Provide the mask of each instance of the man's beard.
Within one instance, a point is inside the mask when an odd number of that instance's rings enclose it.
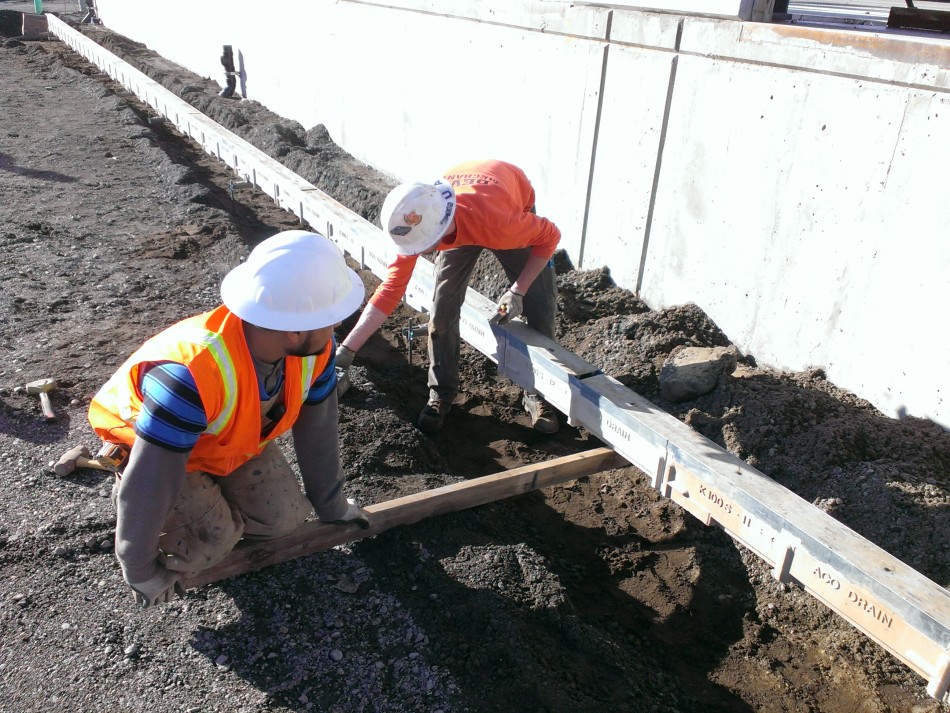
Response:
[[[297,349],[288,352],[288,355],[303,358],[322,355],[330,346],[331,342],[329,341],[320,343],[319,348],[315,348],[313,344],[308,339],[308,342],[302,345]]]

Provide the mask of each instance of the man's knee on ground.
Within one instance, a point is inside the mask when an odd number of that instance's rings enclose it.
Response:
[[[205,503],[190,501],[185,508],[180,501],[166,523],[166,530],[159,539],[159,547],[164,554],[164,564],[167,569],[184,572],[198,572],[215,565],[224,559],[242,537],[244,530],[244,522],[240,513],[218,494],[218,498],[198,516],[187,511],[195,506],[202,507]]]
[[[291,533],[306,522],[312,511],[309,503],[297,488],[300,498],[289,497],[276,503],[269,500],[255,507],[253,515],[245,514],[244,537],[250,539],[271,539],[281,537]]]
[[[246,463],[229,475],[220,479],[221,491],[225,498],[240,511],[244,519],[244,536],[256,538],[276,538],[288,534],[304,523],[312,513],[312,507],[303,492],[295,474],[275,443],[270,443],[259,456]]]

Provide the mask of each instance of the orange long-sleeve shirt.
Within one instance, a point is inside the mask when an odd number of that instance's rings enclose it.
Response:
[[[495,160],[464,162],[445,171],[444,178],[451,182],[456,192],[455,232],[445,236],[435,249],[444,250],[470,245],[503,250],[531,247],[534,255],[550,258],[558,246],[561,235],[559,229],[549,220],[531,212],[535,205],[535,192],[529,180],[521,169],[511,164]],[[387,315],[391,314],[405,294],[418,257],[419,256],[397,256],[389,266],[387,275],[368,302]]]

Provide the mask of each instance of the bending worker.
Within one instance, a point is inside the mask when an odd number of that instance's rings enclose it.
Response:
[[[370,299],[358,321],[337,350],[336,361],[344,379],[357,351],[390,315],[404,295],[419,255],[435,249],[438,253],[435,264],[435,287],[428,329],[429,370],[428,375],[429,399],[419,416],[418,427],[430,433],[439,431],[459,390],[460,311],[471,274],[483,249],[488,249],[498,258],[511,284],[497,305],[500,323],[523,314],[528,324],[546,337],[554,338],[557,301],[556,282],[551,258],[560,241],[560,230],[550,221],[535,214],[535,191],[521,168],[498,160],[466,162],[450,169],[435,184],[409,183],[396,187],[385,200],[379,220],[395,244],[397,256],[390,265],[387,276]],[[527,392],[522,401],[535,429],[550,434],[558,430],[557,414],[538,394]]]
[[[103,386],[90,404],[89,421],[103,442],[130,450],[113,492],[117,509],[116,552],[125,580],[143,607],[169,601],[182,592],[181,575],[204,570],[222,560],[241,538],[282,537],[304,523],[314,511],[322,521],[368,525],[367,514],[344,496],[338,437],[338,409],[333,344],[333,327],[360,307],[365,292],[359,277],[347,267],[337,246],[321,235],[289,230],[263,241],[223,279],[221,290],[224,305],[175,324],[144,343]],[[306,495],[302,493],[293,470],[273,440],[290,429]]]

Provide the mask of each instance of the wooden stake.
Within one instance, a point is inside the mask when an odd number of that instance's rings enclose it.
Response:
[[[312,520],[285,537],[260,541],[243,541],[218,565],[187,577],[183,584],[190,589],[334,547],[338,545],[376,535],[397,526],[412,524],[429,517],[462,510],[542,488],[559,484],[605,470],[629,466],[628,462],[610,448],[597,448],[584,453],[576,454],[434,489],[373,505],[364,508],[370,515],[371,527],[365,530],[356,525],[334,525]]]

